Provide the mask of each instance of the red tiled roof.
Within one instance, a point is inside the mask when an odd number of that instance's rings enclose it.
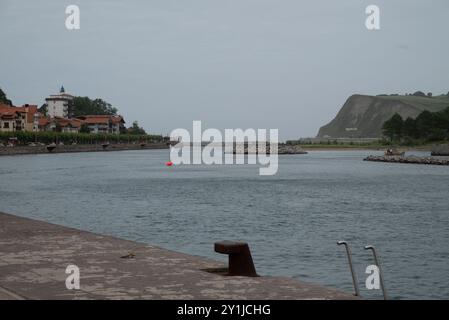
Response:
[[[39,126],[44,127],[51,123],[52,121],[62,127],[66,127],[70,126],[75,128],[79,128],[84,122],[84,121],[77,119],[70,119],[58,117],[56,117],[52,119],[46,118],[40,118],[39,121]]]
[[[109,123],[109,119],[107,118],[87,118],[83,121],[87,124],[107,124]]]
[[[25,111],[21,109],[16,107],[3,104],[0,104],[0,118],[6,120],[6,119],[10,120],[15,118],[17,113],[25,113]]]
[[[107,124],[110,122],[113,124],[125,123],[125,122],[122,116],[118,115],[87,115],[83,116],[80,116],[76,118],[83,120],[88,124]]]
[[[78,128],[83,124],[92,125],[99,124],[103,125],[107,125],[110,123],[115,124],[124,123],[124,120],[122,116],[100,115],[90,115],[80,116],[76,118],[70,119],[58,117],[52,118],[54,119],[45,118],[41,116],[39,120],[39,126],[46,126],[52,121],[59,124],[62,127],[70,126]]]
[[[118,115],[119,116],[113,116],[111,120],[113,124],[125,123],[125,122],[122,116]]]
[[[13,112],[0,112],[0,118],[5,120],[8,119],[14,119],[15,115],[15,113]]]
[[[49,119],[45,118],[40,118],[38,124],[40,126],[46,126],[50,123]]]
[[[14,112],[18,112],[25,113],[26,111],[20,108],[3,104],[0,104],[0,113]]]
[[[73,127],[80,127],[84,122],[84,121],[77,119],[70,119],[58,117],[53,118],[54,122],[58,124],[62,127],[72,126]]]
[[[29,123],[33,123],[34,121],[34,116],[37,112],[38,114],[38,106],[36,105],[30,105],[26,104],[21,107],[16,108],[19,109],[27,113],[27,122]]]
[[[12,106],[5,104],[1,104],[0,102],[0,110],[4,109],[8,109],[13,108]]]
[[[87,124],[109,124],[110,120],[113,123],[118,120],[113,119],[115,118],[115,116],[107,115],[84,115],[86,116],[81,116],[77,118],[83,121]]]

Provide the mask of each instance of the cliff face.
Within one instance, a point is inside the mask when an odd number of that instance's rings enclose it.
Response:
[[[442,110],[445,106],[449,106],[449,100],[441,98],[414,97],[408,96],[380,96],[352,95],[346,102],[340,110],[335,118],[328,124],[321,127],[317,136],[321,138],[348,138],[352,137],[357,138],[380,138],[382,135],[382,127],[383,123],[391,118],[396,113],[400,114],[405,120],[408,117],[416,118],[423,110],[435,111]]]

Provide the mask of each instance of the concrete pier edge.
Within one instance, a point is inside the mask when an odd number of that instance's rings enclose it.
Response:
[[[225,267],[221,262],[177,252],[145,244],[88,232],[40,221],[16,216],[0,212],[0,300],[9,299],[170,299],[231,299],[252,300],[271,299],[275,300],[306,299],[355,299],[353,295],[338,290],[283,277],[253,277],[229,276],[203,271],[207,269],[219,269]],[[72,264],[78,266],[80,271],[80,290],[66,288],[66,267]]]
[[[124,151],[146,150],[161,149],[167,149],[169,148],[166,143],[157,143],[139,144],[125,143],[115,144],[113,143],[104,148],[101,144],[90,144],[68,145],[58,145],[50,153],[45,145],[33,146],[0,147],[0,156],[11,156],[26,155],[49,154],[70,153],[93,152],[101,152]]]

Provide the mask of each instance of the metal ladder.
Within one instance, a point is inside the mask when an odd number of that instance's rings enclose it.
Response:
[[[352,254],[349,246],[346,241],[337,241],[337,245],[344,245],[345,247],[349,266],[352,278],[354,289],[354,296],[361,297],[360,292],[356,275],[353,264],[352,258]],[[371,244],[364,247],[365,250],[371,250],[373,255],[375,265],[376,265],[379,271],[379,278],[382,291],[384,300],[387,300],[387,294],[385,286],[384,281],[383,273],[380,265],[378,256],[375,248]]]

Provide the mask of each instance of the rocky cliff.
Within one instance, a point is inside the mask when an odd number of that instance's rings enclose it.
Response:
[[[318,135],[321,138],[351,138],[380,138],[382,135],[382,125],[396,113],[400,114],[405,120],[408,116],[414,118],[420,113],[425,110],[433,112],[441,110],[449,105],[449,99],[447,96],[427,97],[405,96],[380,96],[352,95],[345,103],[336,116],[332,121],[320,128]]]

